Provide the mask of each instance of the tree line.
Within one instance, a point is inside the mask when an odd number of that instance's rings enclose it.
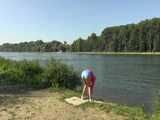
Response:
[[[150,20],[141,21],[140,23],[136,24],[132,24],[117,26],[105,28],[102,32],[100,36],[98,36],[94,33],[93,33],[86,39],[78,38],[80,39],[75,40],[71,46],[72,51],[83,51],[81,52],[90,51],[94,51],[113,52],[159,52],[160,50],[160,18],[154,18]]]
[[[38,41],[25,42],[17,43],[19,44],[14,44],[6,43],[0,46],[0,51],[11,51],[16,52],[14,51],[23,52],[29,52],[27,51],[32,52],[54,52],[63,51],[65,52],[68,48],[69,50],[69,46],[66,41],[65,43],[64,41],[64,43],[54,40],[50,42],[44,42],[41,40],[36,40]]]
[[[58,41],[54,41],[46,43],[45,43],[41,40],[40,40],[33,42],[25,42],[17,44],[11,44],[7,43],[0,46],[0,51],[42,51],[46,52],[55,51],[63,51],[84,52],[92,52],[90,51],[99,52],[160,52],[160,18],[155,18],[151,19],[142,21],[137,24],[130,24],[111,27],[109,27],[105,28],[99,36],[98,36],[94,33],[91,34],[87,39],[79,38],[72,43],[71,45],[67,44],[67,42],[62,43]]]

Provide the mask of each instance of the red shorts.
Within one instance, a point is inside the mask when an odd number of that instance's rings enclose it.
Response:
[[[93,76],[92,77],[88,79],[85,83],[87,87],[91,87],[91,93],[93,93],[93,89],[95,84],[96,78],[97,77]],[[88,89],[87,90],[88,92]]]

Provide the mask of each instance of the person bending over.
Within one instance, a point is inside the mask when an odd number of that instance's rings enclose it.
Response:
[[[96,79],[96,78],[92,70],[90,69],[85,69],[87,70],[83,70],[81,74],[81,78],[84,84],[83,91],[82,92],[81,99],[84,99],[84,94],[87,94],[88,97],[90,102],[92,101],[93,91],[94,86]]]

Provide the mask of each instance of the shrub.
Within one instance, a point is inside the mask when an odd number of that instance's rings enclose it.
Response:
[[[73,68],[69,66],[58,61],[52,59],[48,64],[44,67],[41,66],[38,61],[27,61],[25,60],[21,61],[17,61],[7,60],[3,58],[0,58],[0,85],[8,85],[19,84],[23,84],[27,86],[34,87],[52,87],[59,88],[59,87],[63,88],[67,88],[72,89],[77,88],[75,87],[81,83],[77,74],[73,69]]]
[[[6,60],[2,58],[0,58],[0,84],[14,84],[19,81],[20,76],[19,72],[16,67],[15,64],[16,66],[16,62],[15,61],[7,60]]]
[[[160,120],[160,97],[159,95],[156,99],[156,108],[155,112],[152,116],[152,119],[150,120]]]
[[[76,72],[74,72],[73,68],[67,65],[55,60],[51,60],[48,64],[45,71],[45,78],[51,86],[56,88],[60,87],[64,88],[75,89],[79,84],[80,86],[80,80]]]
[[[28,61],[24,60],[24,61],[19,62],[19,66],[17,67],[19,67],[19,71],[23,72],[22,73],[22,77],[21,79],[22,83],[25,83],[27,85],[31,85],[36,87],[37,86],[41,86],[43,79],[43,74],[44,70],[40,65],[38,61]]]
[[[41,74],[43,73],[43,69],[42,69],[37,61],[24,61],[26,60],[18,62],[15,61],[3,60],[3,63],[1,59],[0,63],[1,61],[0,72],[0,76],[1,84],[20,84],[31,85],[35,86],[39,84],[41,79],[42,79]]]

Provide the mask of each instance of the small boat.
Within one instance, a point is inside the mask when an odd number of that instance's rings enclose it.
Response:
[[[62,53],[64,51],[60,50],[56,53]]]

